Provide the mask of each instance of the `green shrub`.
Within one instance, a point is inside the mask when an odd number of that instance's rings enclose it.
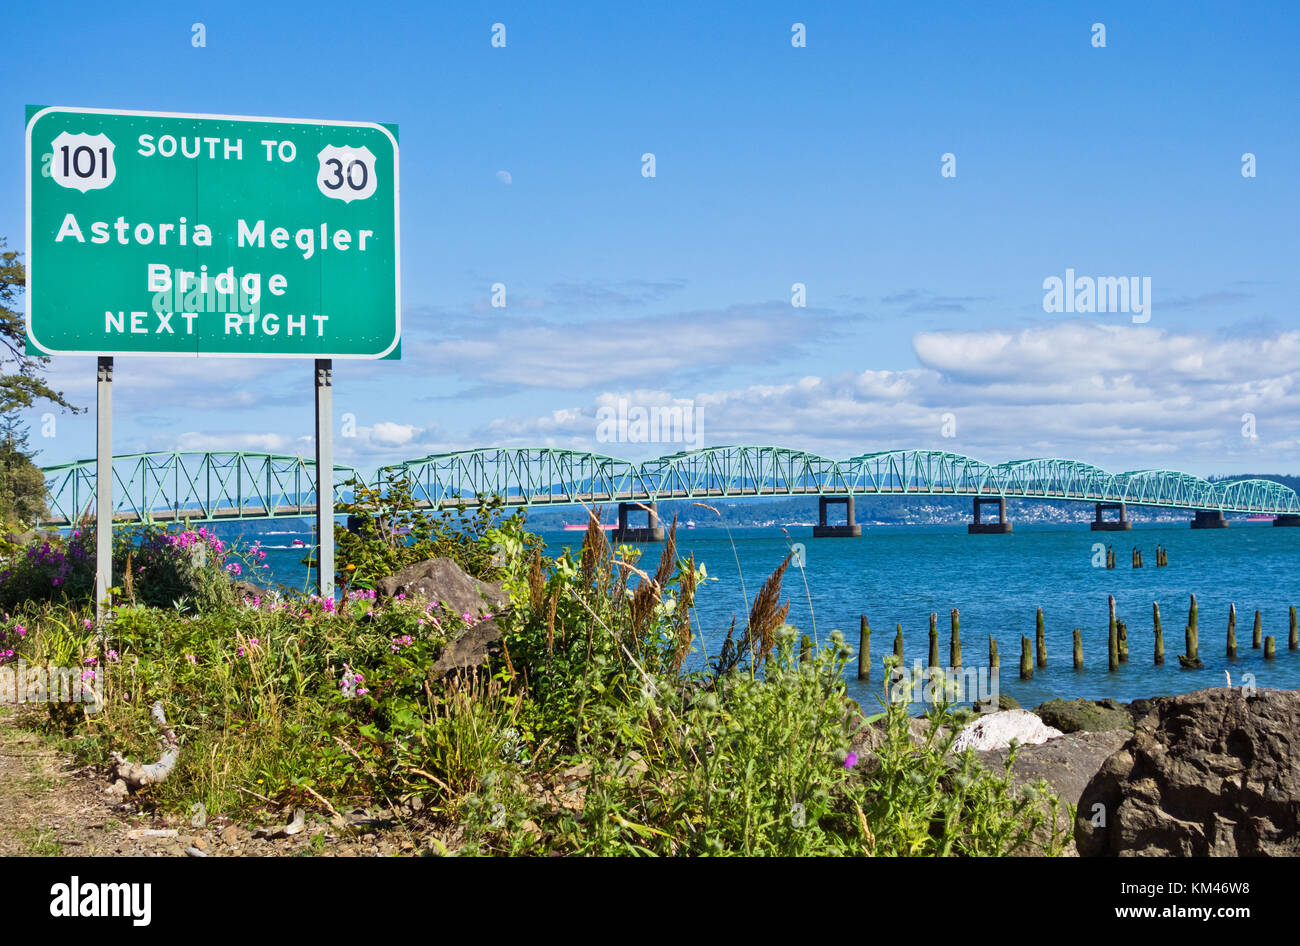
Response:
[[[467,518],[464,506],[434,514],[417,506],[412,480],[406,474],[390,473],[382,491],[354,478],[345,485],[353,491],[354,501],[341,505],[337,511],[348,514],[348,526],[335,525],[336,566],[347,585],[368,588],[406,566],[435,557],[449,557],[471,576],[485,580],[497,577],[499,553],[493,537],[502,528],[524,537],[522,511],[517,511],[504,522],[499,521],[503,505],[497,498],[484,499]],[[527,535],[527,541],[540,546],[539,538]]]
[[[26,546],[12,551],[0,572],[0,608],[11,611],[24,603],[74,601],[93,599],[95,567],[95,542],[93,532],[75,531],[67,538],[36,539]]]

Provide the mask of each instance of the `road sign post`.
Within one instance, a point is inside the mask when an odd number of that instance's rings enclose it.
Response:
[[[114,362],[112,357],[99,357],[97,361],[96,399],[97,403],[96,450],[96,618],[98,631],[103,632],[106,607],[112,582],[112,521],[113,499],[112,446],[112,386]]]
[[[112,582],[105,556],[111,554],[111,373],[115,355],[312,358],[316,363],[318,536],[321,591],[332,588],[332,360],[400,358],[400,254],[398,146],[395,127],[369,123],[31,106],[27,122],[27,333],[30,354],[98,356],[97,512],[101,602]]]
[[[334,556],[333,523],[334,516],[333,491],[332,361],[318,358],[315,363],[315,407],[316,489],[317,506],[316,519],[318,587],[321,597],[332,597],[334,593]]]

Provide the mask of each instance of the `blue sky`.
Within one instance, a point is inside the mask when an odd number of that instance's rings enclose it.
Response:
[[[596,416],[602,404],[694,406],[703,443],[774,443],[837,455],[923,445],[995,460],[1044,455],[1079,457],[1113,470],[1161,466],[1203,472],[1300,470],[1300,324],[1296,323],[1300,7],[1274,3],[843,3],[654,4],[623,8],[596,4],[182,3],[169,3],[28,5],[9,17],[23,39],[7,47],[0,84],[8,124],[0,233],[23,250],[23,105],[38,104],[395,122],[401,127],[404,360],[336,364],[336,413],[356,416],[356,436],[338,439],[337,459],[369,470],[383,462],[473,446],[550,444],[638,458],[677,451],[683,443],[599,443]],[[116,375],[116,451],[233,448],[311,454],[310,362],[120,358]],[[1150,277],[1152,319],[1043,312],[1043,281],[1070,268],[1081,275]],[[42,464],[93,455],[93,416],[58,416],[54,437],[42,437],[41,406],[28,414]],[[93,359],[54,359],[51,377],[74,401],[93,407]],[[494,282],[506,283],[507,308],[488,305]],[[807,48],[791,47],[791,24],[806,24]],[[807,308],[790,305],[794,282],[807,286]],[[206,48],[190,46],[194,22],[206,25]],[[956,155],[956,178],[940,176],[943,154]],[[644,152],[656,154],[656,178],[641,176]],[[506,48],[490,45],[495,22],[506,24]],[[1242,177],[1244,152],[1256,155],[1257,177]],[[1096,22],[1106,24],[1106,48],[1091,45]],[[1243,437],[1243,414],[1254,415],[1255,438]]]

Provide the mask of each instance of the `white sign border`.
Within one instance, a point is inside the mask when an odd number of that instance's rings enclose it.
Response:
[[[138,110],[47,106],[34,113],[28,120],[25,131],[26,245],[27,250],[25,324],[28,340],[46,356],[154,357],[271,358],[296,360],[328,358],[332,359],[377,360],[385,358],[400,344],[402,315],[401,294],[399,146],[390,130],[380,123],[198,113],[142,111]],[[39,118],[51,113],[68,113],[213,120],[312,125],[377,129],[389,138],[393,149],[393,179],[396,334],[388,347],[378,354],[305,353],[299,354],[219,352],[156,352],[96,350],[80,351],[46,348],[34,335],[31,325],[34,273],[31,265],[32,233],[32,132]]]

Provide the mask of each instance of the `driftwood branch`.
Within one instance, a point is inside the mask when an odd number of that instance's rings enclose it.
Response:
[[[163,754],[157,763],[143,764],[129,761],[116,751],[111,754],[114,765],[114,776],[131,789],[138,789],[148,785],[160,783],[169,775],[176,765],[179,755],[179,744],[176,736],[165,716],[162,701],[156,701],[152,707],[151,714],[163,731]]]

